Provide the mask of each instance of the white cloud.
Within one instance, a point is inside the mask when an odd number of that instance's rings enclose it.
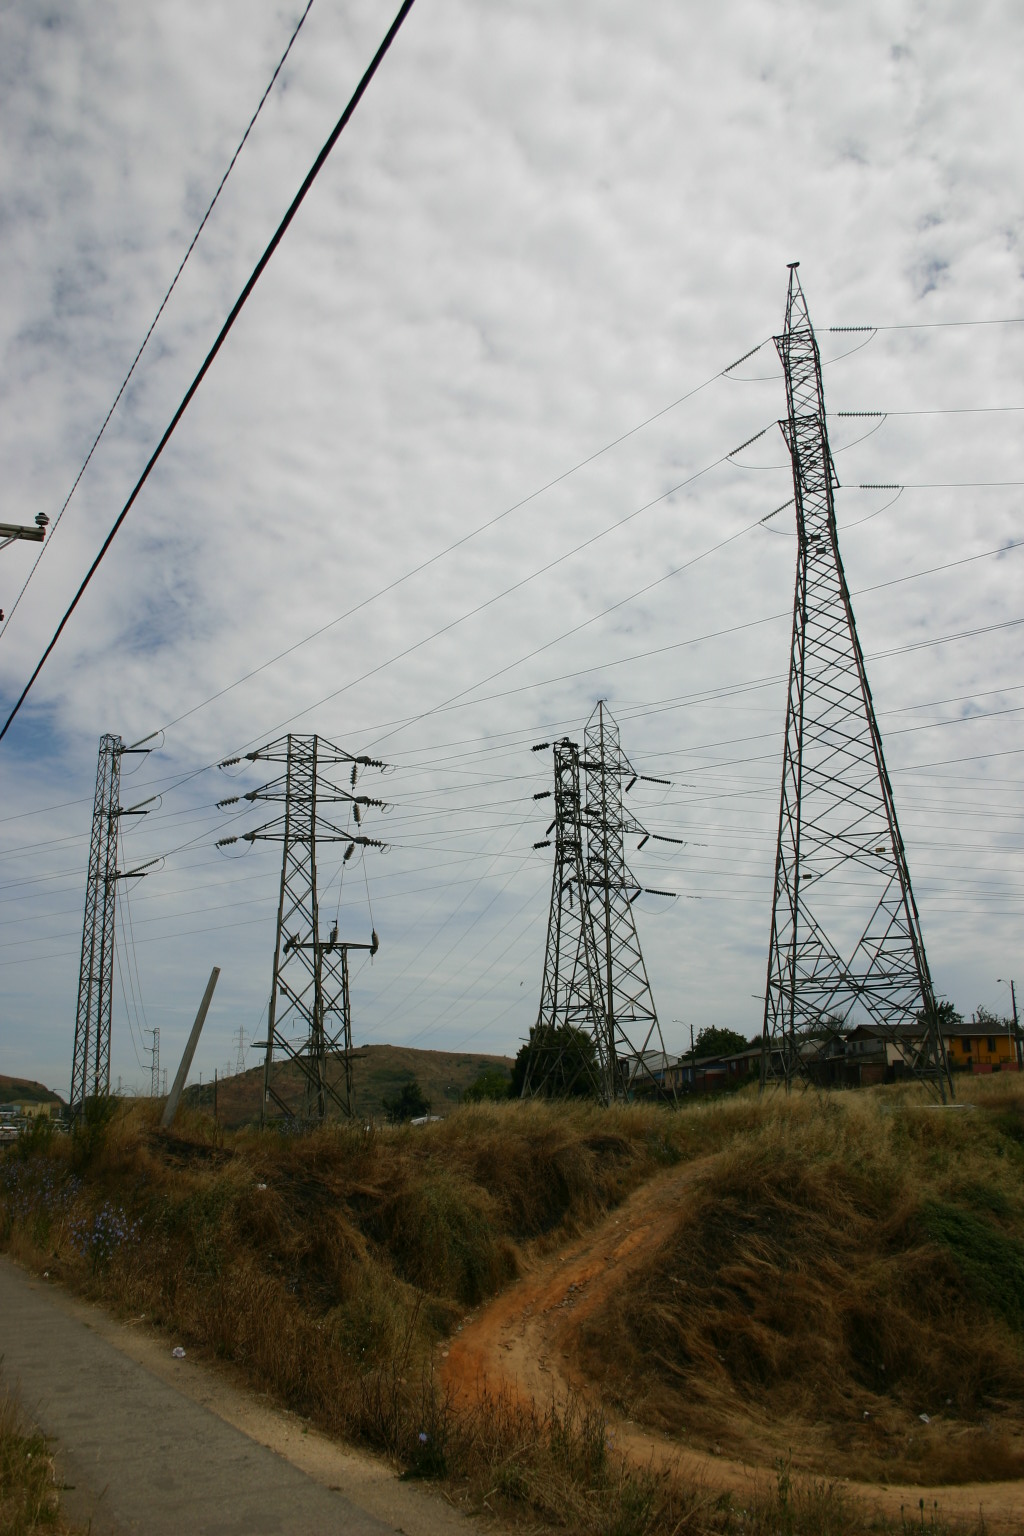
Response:
[[[376,740],[393,762],[392,854],[367,864],[381,952],[356,983],[356,1036],[512,1050],[536,1013],[550,875],[541,837],[545,764],[527,748],[555,730],[579,731],[599,691],[607,693],[632,758],[678,786],[637,813],[690,845],[667,861],[643,853],[637,871],[691,899],[640,914],[645,955],[670,1045],[688,1038],[676,1019],[757,1027],[767,945],[794,552],[790,511],[559,643],[549,643],[755,521],[791,494],[777,428],[740,456],[432,640],[428,637],[719,458],[785,410],[772,346],[720,381],[416,576],[403,576],[781,328],[787,261],[798,258],[825,357],[830,411],[1024,404],[1020,327],[883,331],[866,347],[827,326],[1023,316],[1019,157],[1022,113],[1013,70],[1024,24],[1017,8],[750,1],[717,7],[434,3],[417,6],[121,533],[1,752],[2,1066],[63,1083],[68,1075],[96,740],[107,729],[132,740],[184,714],[129,786],[173,781],[297,721],[360,751]],[[0,11],[2,384],[0,439],[9,519],[56,513],[299,13],[295,6],[78,7],[18,0]],[[998,1006],[1019,930],[1020,766],[1017,714],[1022,636],[1013,627],[918,651],[912,643],[1018,618],[1015,552],[856,597],[871,674],[937,985],[961,1007]],[[0,687],[17,694],[244,280],[392,17],[388,4],[318,0],[132,384],[0,648]],[[172,1060],[213,962],[224,970],[200,1063],[207,1072],[233,1058],[232,1032],[256,1031],[269,980],[277,879],[274,849],[235,862],[212,847],[227,825],[212,804],[232,787],[211,771],[167,790],[161,810],[126,834],[133,860],[188,843],[130,896],[141,996]],[[1019,488],[911,489],[869,522],[888,497],[859,483],[1024,480],[1018,415],[894,416],[862,442],[863,421],[834,419],[844,556],[854,592],[1017,539]],[[365,603],[319,638],[202,709],[196,705],[311,632]],[[0,600],[7,610],[35,554],[28,546],[4,551]],[[370,925],[361,873],[348,870],[340,911],[358,934]],[[119,989],[115,999],[115,1072],[140,1081]]]

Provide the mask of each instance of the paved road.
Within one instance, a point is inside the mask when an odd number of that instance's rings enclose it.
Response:
[[[58,1469],[75,1491],[67,1497],[69,1515],[90,1522],[93,1536],[312,1536],[388,1536],[397,1530],[471,1530],[469,1522],[434,1505],[427,1516],[408,1520],[400,1502],[393,1519],[380,1519],[247,1435],[180,1388],[105,1337],[119,1326],[0,1258],[0,1353],[5,1384],[19,1387],[22,1405],[44,1432],[58,1441]],[[170,1345],[162,1341],[152,1347],[169,1360]]]

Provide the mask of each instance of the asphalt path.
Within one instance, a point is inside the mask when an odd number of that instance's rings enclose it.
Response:
[[[58,1473],[68,1487],[64,1505],[72,1519],[88,1523],[94,1536],[329,1536],[387,1536],[396,1531],[432,1536],[470,1533],[470,1522],[429,1496],[399,1484],[390,1470],[313,1435],[296,1418],[243,1401],[243,1394],[214,1380],[199,1364],[173,1358],[166,1338],[134,1336],[112,1319],[0,1257],[0,1366],[6,1386],[15,1390],[27,1415],[54,1441]],[[359,1503],[336,1483],[348,1468],[365,1497]],[[288,1460],[290,1442],[298,1455]]]

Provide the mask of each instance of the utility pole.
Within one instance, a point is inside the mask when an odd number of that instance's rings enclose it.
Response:
[[[1015,993],[1015,983],[1012,978],[1007,982],[1001,978],[996,978],[999,983],[1010,985],[1013,1022],[1014,1055],[1019,1069],[1024,1068],[1024,1055],[1022,1055],[1022,1044]]]
[[[352,1115],[352,1048],[348,952],[362,949],[375,956],[380,943],[374,930],[369,942],[339,941],[336,923],[326,938],[321,931],[316,850],[324,845],[346,844],[345,861],[360,847],[385,848],[385,844],[358,831],[365,808],[386,808],[383,800],[354,793],[360,767],[384,768],[386,764],[368,757],[356,757],[321,737],[289,734],[245,755],[245,760],[284,764],[284,773],[268,784],[245,795],[245,800],[282,803],[284,812],[274,820],[242,835],[244,841],[275,841],[284,845],[266,1042],[254,1042],[265,1049],[261,1126],[272,1113],[309,1124],[323,1123],[331,1103],[346,1116]],[[284,1061],[297,1066],[301,1085],[301,1104],[280,1067]],[[335,784],[333,773],[341,767],[349,768],[349,789]],[[340,1064],[341,1074],[328,1074],[328,1063]],[[238,841],[236,836],[220,840],[219,847]],[[221,806],[236,804],[239,796],[220,801]],[[229,758],[221,767],[241,761]],[[337,822],[342,811],[347,825]]]
[[[875,1025],[911,1076],[927,1081],[945,1099],[953,1090],[919,918],[837,536],[833,493],[838,485],[828,440],[819,351],[794,262],[792,263],[784,333],[775,339],[786,379],[787,417],[780,425],[792,460],[797,539],[797,567],[777,852],[763,1028],[761,1082],[780,1081],[789,1089],[798,1074],[820,1081],[828,1041],[858,1020]]]
[[[0,550],[17,541],[43,542],[49,521],[47,514],[41,512],[36,515],[34,526],[0,523]],[[0,608],[0,623],[4,622],[4,612]]]
[[[120,808],[120,766],[123,755],[148,752],[141,742],[127,748],[120,737],[106,733],[100,740],[94,799],[80,965],[69,1109],[72,1119],[80,1116],[86,1098],[106,1096],[110,1088],[110,1039],[117,880],[144,876],[146,866],[122,873],[117,868],[118,818],[128,815],[144,815],[148,800],[127,809]]]

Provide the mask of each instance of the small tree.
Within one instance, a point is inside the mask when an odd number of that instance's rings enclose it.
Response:
[[[396,1096],[382,1095],[382,1103],[387,1119],[394,1125],[429,1115],[432,1103],[425,1098],[417,1080],[414,1078],[403,1085]]]
[[[598,1095],[600,1078],[594,1039],[585,1031],[566,1024],[554,1025],[537,1024],[531,1029],[529,1038],[519,1050],[513,1067],[509,1097],[520,1098],[528,1075],[532,1089],[546,1097],[565,1098],[584,1098]]]
[[[979,1005],[974,1016],[974,1022],[991,1034],[1006,1033],[1013,1033],[1013,1022],[1011,1018],[1001,1017],[997,1015],[983,1005]]]
[[[499,1101],[509,1098],[512,1085],[508,1074],[503,1068],[491,1066],[485,1069],[465,1091],[463,1095],[464,1102]]]
[[[934,1014],[941,1034],[945,1038],[960,1032],[963,1025],[963,1017],[950,1001],[946,1000],[935,1003]],[[926,1008],[921,1008],[916,1015],[918,1023],[927,1026],[930,1021],[929,1015],[930,1010]]]
[[[713,1026],[706,1026],[700,1030],[696,1037],[694,1048],[695,1056],[730,1055],[748,1048],[748,1041],[736,1031],[728,1028]]]

